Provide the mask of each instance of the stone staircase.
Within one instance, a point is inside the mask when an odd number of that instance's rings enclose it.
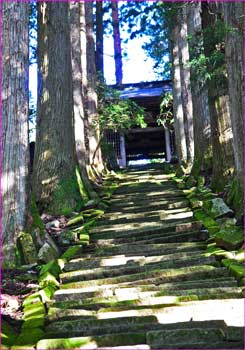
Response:
[[[60,287],[49,304],[45,338],[38,342],[37,349],[203,349],[243,349],[243,292],[226,268],[222,267],[215,257],[206,255],[206,241],[209,234],[202,228],[202,224],[194,219],[187,200],[182,191],[178,190],[169,176],[156,169],[142,169],[126,173],[111,200],[111,206],[95,228],[91,232],[91,243],[82,254],[75,257],[66,264],[60,277],[61,283]]]

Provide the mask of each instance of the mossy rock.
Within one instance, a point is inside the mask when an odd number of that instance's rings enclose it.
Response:
[[[90,237],[89,236],[88,234],[83,234],[85,233],[79,235],[79,239],[80,241],[89,242]]]
[[[15,330],[4,320],[2,320],[1,323],[1,345],[8,347],[14,344],[15,341],[17,337],[17,334]]]
[[[24,263],[28,264],[32,264],[36,263],[38,259],[37,255],[37,251],[31,234],[26,232],[22,232],[18,235],[17,244],[18,249],[19,247],[20,253],[20,254],[23,258]]]
[[[218,218],[229,217],[233,215],[233,211],[229,208],[223,200],[222,198],[215,198],[204,202],[203,206],[208,215],[215,219]]]
[[[41,288],[45,288],[49,286],[55,288],[59,287],[59,282],[57,280],[51,273],[47,272],[40,276],[39,280],[39,284]]]
[[[42,266],[41,270],[40,271],[40,276],[46,273],[47,272],[51,273],[53,275],[57,278],[58,278],[60,273],[61,273],[61,269],[56,260],[53,260],[48,263]]]
[[[239,281],[243,281],[244,275],[244,266],[243,264],[239,264],[236,260],[232,259],[223,259],[222,262],[222,264],[228,268],[233,276]]]
[[[38,253],[38,257],[41,262],[43,262],[47,263],[54,260],[54,259],[58,258],[58,253],[54,246],[49,243],[50,242],[45,242],[43,246],[40,249]]]
[[[83,214],[78,214],[80,215],[77,215],[72,218],[67,222],[66,226],[68,227],[76,225],[84,222],[84,218]]]
[[[40,292],[37,292],[33,294],[24,299],[23,304],[24,307],[26,307],[30,305],[37,304],[35,303],[41,302],[41,297],[39,293]]]
[[[205,227],[209,232],[211,234],[213,234],[219,231],[220,229],[215,220],[206,214],[202,209],[199,209],[194,211],[194,215],[196,219],[202,222]]]
[[[83,249],[83,246],[81,245],[75,245],[77,246],[72,246],[67,249],[63,254],[61,257],[61,259],[64,259],[69,261],[70,260],[76,256],[80,253],[82,253]]]
[[[243,245],[244,241],[244,234],[242,229],[238,227],[234,226],[232,229],[232,227],[223,229],[219,231],[219,232],[215,234],[215,241],[217,245],[225,249],[230,250],[235,250],[239,248]]]
[[[11,349],[15,350],[20,349],[20,346],[22,346],[22,350],[26,349],[31,346],[35,346],[38,341],[42,338],[43,338],[45,334],[43,330],[40,328],[34,328],[32,329],[27,329],[23,330],[16,340],[16,341],[12,347]]]

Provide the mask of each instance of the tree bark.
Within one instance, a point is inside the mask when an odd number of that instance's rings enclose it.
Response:
[[[41,211],[45,210],[55,215],[62,214],[66,214],[74,210],[81,200],[76,177],[76,161],[74,127],[72,85],[71,55],[70,36],[70,29],[68,21],[68,14],[69,6],[67,2],[38,2],[38,66],[40,77],[38,86],[39,94],[37,110],[37,129],[36,148],[34,160],[33,179],[33,187],[35,190],[36,201]]]
[[[86,114],[88,122],[88,132],[89,154],[89,160],[91,165],[96,165],[100,170],[103,168],[102,163],[101,148],[97,147],[100,138],[99,134],[99,130],[98,126],[95,127],[94,125],[98,125],[97,103],[96,82],[95,50],[94,37],[94,33],[93,26],[94,28],[93,13],[93,6],[92,2],[85,2],[85,10],[86,32],[87,45],[86,50],[86,64],[87,78],[86,101]]]
[[[180,162],[186,162],[187,158],[186,137],[184,127],[184,118],[182,105],[181,90],[180,64],[178,40],[179,27],[177,24],[172,31],[171,38],[171,45],[172,67],[172,72],[173,94],[173,102],[174,122],[175,136],[176,146],[178,158]]]
[[[112,10],[112,20],[113,30],[114,50],[115,68],[116,84],[121,86],[123,77],[122,66],[122,59],[121,40],[120,33],[119,20],[118,7],[118,3],[117,1],[113,1],[111,2]]]
[[[230,101],[230,109],[231,123],[233,135],[234,154],[236,174],[243,183],[244,163],[244,100],[243,89],[244,85],[243,48],[243,26],[244,6],[244,2],[228,3],[223,3],[223,6],[225,18],[225,22],[228,27],[226,38],[225,52],[228,71],[228,85]]]
[[[194,157],[194,146],[193,123],[193,115],[192,98],[190,78],[190,69],[188,65],[189,61],[189,51],[187,37],[187,22],[186,5],[179,10],[178,18],[179,24],[179,33],[178,37],[179,55],[180,68],[181,88],[181,93],[182,103],[184,122],[184,126],[186,142],[187,156],[187,161],[190,166],[192,165]]]
[[[211,136],[213,152],[212,186],[215,190],[219,191],[223,190],[225,186],[233,174],[234,168],[233,134],[231,129],[230,112],[229,99],[226,74],[227,74],[224,67],[224,74],[217,79],[215,76],[210,80],[208,82],[208,96],[211,125]],[[207,29],[214,28],[217,18],[221,18],[218,3],[202,3],[202,25],[203,29]],[[204,47],[205,55],[209,58],[214,50],[217,50],[217,46],[214,42],[210,43],[210,34],[206,31],[204,31]]]
[[[82,180],[85,188],[84,196],[88,195],[93,197],[93,193],[91,185],[88,178],[86,167],[88,164],[88,156],[85,143],[85,119],[83,95],[82,74],[82,68],[81,59],[82,55],[81,50],[80,23],[79,3],[74,1],[70,2],[69,1],[70,13],[71,46],[72,75],[73,85],[74,118],[76,153],[80,171],[82,176]],[[86,45],[84,41],[84,46]]]
[[[191,172],[196,176],[201,172],[205,171],[206,172],[212,168],[212,156],[211,133],[210,118],[208,102],[208,90],[206,84],[201,77],[196,74],[192,68],[191,71],[191,87],[192,93],[193,115],[194,146],[194,164]],[[201,53],[203,53],[203,41],[201,21],[201,2],[195,2],[188,4],[187,11],[187,21],[188,35],[192,38],[189,42],[190,54],[190,60],[198,58]]]
[[[28,183],[29,151],[28,128],[28,65],[29,61],[28,54],[28,34],[29,10],[28,3],[23,2],[19,3],[15,2],[4,2],[1,4],[3,21],[2,34],[2,63],[3,67],[2,74],[2,111],[3,115],[2,124],[2,149],[3,153],[2,164],[2,181],[1,185],[2,189],[2,220],[3,266],[10,267],[16,265],[15,246],[16,240],[18,233],[24,229],[27,223],[28,201],[29,188]]]
[[[102,80],[104,77],[104,47],[103,36],[104,32],[103,21],[103,1],[96,1],[96,71],[100,73]]]

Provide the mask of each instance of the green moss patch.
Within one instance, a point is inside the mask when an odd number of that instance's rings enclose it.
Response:
[[[69,261],[70,260],[79,254],[82,253],[83,249],[83,246],[81,245],[75,245],[77,246],[72,246],[67,249],[61,257],[61,259],[65,259]]]
[[[42,266],[41,270],[40,271],[40,275],[42,275],[46,273],[47,272],[51,273],[53,275],[57,278],[58,278],[60,273],[61,273],[61,269],[56,260],[54,260]]]
[[[223,259],[222,262],[222,264],[228,268],[231,273],[240,283],[240,285],[243,285],[244,273],[244,266],[243,264],[239,264],[236,260],[232,259]]]
[[[47,272],[40,276],[39,280],[39,284],[41,288],[46,288],[44,287],[50,286],[54,288],[55,288],[59,287],[59,283],[55,277],[49,272]]]
[[[44,331],[40,328],[34,328],[32,329],[25,329],[16,340],[16,341],[12,347],[11,349],[15,350],[20,349],[26,350],[27,348],[27,346],[32,346],[34,347],[39,340],[44,337]],[[22,348],[20,347],[21,345],[22,347]]]
[[[17,333],[14,330],[6,321],[2,320],[1,323],[1,345],[3,345],[7,347],[11,346],[15,341],[17,337]]]
[[[67,222],[66,226],[68,227],[76,225],[84,222],[84,218],[83,214],[78,214],[80,215],[77,215],[72,218]]]
[[[244,234],[242,229],[234,226],[234,227],[225,228],[221,230],[217,233],[215,235],[215,241],[217,245],[225,249],[230,250],[235,250],[239,248],[243,245],[244,241]]]
[[[199,209],[194,211],[194,215],[196,219],[202,222],[205,227],[209,232],[211,234],[213,234],[219,231],[219,227],[214,219],[213,219],[206,214],[202,209]]]

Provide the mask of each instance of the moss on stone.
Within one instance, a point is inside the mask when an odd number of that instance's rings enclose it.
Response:
[[[202,222],[205,227],[210,232],[208,233],[213,234],[219,231],[220,228],[219,227],[214,219],[213,219],[205,213],[202,209],[199,209],[194,211],[194,215],[196,219]]]
[[[27,320],[34,317],[35,316],[40,316],[45,314],[45,308],[42,302],[41,301],[34,304],[27,305],[25,306],[23,311],[24,313],[24,320]]]
[[[30,227],[28,229],[29,232],[32,232],[34,229],[39,228],[40,232],[40,233],[43,237],[44,233],[44,231],[45,227],[38,210],[36,203],[34,194],[32,194],[31,201],[31,205],[30,207],[32,219],[32,223]]]
[[[36,263],[38,258],[37,255],[37,251],[33,241],[32,235],[30,233],[26,232],[22,232],[18,235],[17,244],[18,250],[21,257],[22,263],[31,264],[32,264]]]
[[[49,286],[55,288],[59,287],[59,283],[55,277],[49,272],[47,272],[40,276],[39,280],[39,284],[41,288],[44,288]]]
[[[36,345],[37,341],[44,337],[44,331],[40,328],[33,328],[32,330],[28,329],[23,330],[16,340],[16,341],[12,347],[13,350],[21,349],[20,348],[20,346],[23,346],[22,350],[26,349],[25,350],[27,349],[27,346],[32,346]]]
[[[81,196],[76,174],[73,176],[67,179],[62,180],[57,186],[52,195],[52,200],[47,209],[47,213],[54,215],[68,215],[74,211],[80,211],[81,208],[84,202],[83,198]]]
[[[66,226],[68,227],[73,226],[79,223],[83,223],[84,222],[84,218],[83,214],[79,214],[73,217],[67,222]]]
[[[69,260],[73,258],[83,251],[83,246],[81,245],[75,245],[77,246],[72,246],[67,249],[61,257],[61,259],[65,259],[69,261]]]
[[[56,289],[52,286],[48,286],[44,288],[39,291],[39,293],[41,297],[43,303],[45,303],[51,301],[51,299]]]
[[[11,346],[15,341],[17,337],[17,333],[14,330],[6,321],[2,320],[1,323],[1,345],[3,345],[7,347]]]
[[[50,274],[54,275],[57,279],[58,277],[61,272],[60,266],[58,264],[56,260],[53,260],[48,263],[42,266],[42,267],[39,274],[40,274],[40,276],[46,273],[47,272],[52,273]]]
[[[228,250],[235,250],[239,248],[243,245],[244,241],[244,234],[242,228],[236,227],[238,226],[232,226],[234,227],[225,228],[221,229],[218,233],[215,234],[215,240],[217,244],[217,245]]]

